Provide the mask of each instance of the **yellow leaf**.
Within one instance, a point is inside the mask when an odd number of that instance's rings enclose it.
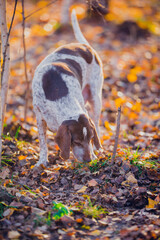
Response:
[[[95,230],[91,232],[90,231],[89,235],[94,236],[99,236],[102,232],[99,230]]]
[[[86,191],[87,187],[85,186],[82,187],[82,188],[77,191],[77,193],[84,193]]]
[[[111,130],[110,125],[108,121],[105,121],[104,126],[105,124],[105,128],[108,130]]]
[[[132,73],[129,73],[127,76],[128,81],[132,83],[133,83],[137,81],[137,75]]]
[[[156,204],[157,206],[157,201],[155,201],[150,198],[148,198],[149,203],[148,204],[146,207],[147,208],[154,208],[155,206]]]
[[[135,75],[141,72],[142,70],[143,69],[139,66],[135,66],[137,67],[132,68],[130,71],[131,74],[135,74]]]
[[[131,112],[131,114],[130,112],[128,116],[129,118],[130,119],[137,119],[138,117],[138,116],[135,112]]]
[[[118,98],[116,99],[115,100],[115,104],[117,108],[119,107],[124,103],[125,103],[126,100],[123,98]]]
[[[110,135],[104,135],[102,139],[102,141],[104,141],[110,139]]]
[[[141,102],[139,101],[137,101],[136,104],[132,105],[132,108],[131,109],[136,112],[140,112],[141,110]]]

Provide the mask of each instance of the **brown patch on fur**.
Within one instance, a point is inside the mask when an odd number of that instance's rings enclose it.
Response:
[[[70,148],[70,146],[73,150],[75,146],[79,146],[84,151],[83,160],[88,162],[91,161],[91,157],[90,148],[89,146],[92,139],[95,146],[98,150],[101,146],[100,141],[97,134],[94,124],[91,119],[88,118],[85,114],[81,114],[79,117],[78,121],[74,120],[65,120],[59,128],[55,139],[61,151],[61,154],[62,158],[67,159],[69,158]],[[87,134],[84,136],[83,130],[84,126],[87,130]]]
[[[82,86],[82,70],[80,65],[77,61],[67,58],[65,59],[60,59],[56,60],[56,62],[60,62],[65,63],[67,67],[68,67],[78,80],[81,86]]]
[[[51,69],[45,73],[42,79],[42,84],[46,99],[50,100],[51,101],[55,101],[67,95],[68,93],[68,89],[65,82],[63,80],[60,73],[53,69]]]
[[[61,53],[63,54],[77,56],[81,56],[89,65],[92,61],[93,56],[92,52],[92,49],[88,46],[84,44],[80,46],[76,47],[78,46],[76,44],[72,44],[72,45],[65,47],[64,47],[57,51],[57,53]]]
[[[66,124],[62,124],[59,128],[55,138],[55,140],[59,147],[61,151],[61,157],[64,159],[68,159],[70,154],[71,140],[71,134],[67,125]]]

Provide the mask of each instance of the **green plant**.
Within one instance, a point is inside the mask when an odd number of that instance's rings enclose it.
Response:
[[[106,166],[110,157],[108,157],[108,158],[104,160],[104,159],[100,161],[99,159],[92,160],[90,163],[89,168],[91,172],[94,172],[99,171],[100,168]]]
[[[13,139],[10,135],[9,131],[7,134],[2,134],[2,138],[6,139],[4,140],[12,141]]]
[[[0,219],[4,218],[3,217],[3,213],[6,207],[5,206],[1,201],[0,203]]]
[[[66,206],[61,203],[56,203],[54,200],[53,203],[52,211],[50,211],[47,213],[47,217],[42,217],[38,215],[36,217],[34,220],[34,227],[41,226],[39,225],[47,224],[49,227],[51,224],[53,219],[54,220],[58,220],[65,215],[67,215],[71,212]]]
[[[86,204],[83,206],[82,210],[84,214],[84,215],[89,216],[94,218],[98,218],[103,214],[105,214],[109,212],[105,209],[99,206],[95,205],[91,202],[91,200],[89,196],[86,196],[87,200]]]
[[[24,151],[24,148],[28,147],[28,145],[30,145],[28,142],[19,140],[16,140],[17,146],[19,150]]]
[[[15,163],[15,161],[13,159],[9,158],[7,157],[9,156],[2,155],[2,161],[1,161],[3,165],[9,166],[11,163]]]
[[[52,216],[50,211],[49,210],[47,218],[45,220],[47,225],[50,226],[52,221]]]
[[[57,203],[54,201],[53,200],[53,205],[52,210],[54,211],[53,215],[53,219],[57,220],[64,216],[64,215],[68,215],[70,212],[66,206],[61,203]]]
[[[89,168],[91,172],[95,172],[99,170],[100,166],[100,164],[98,160],[99,159],[94,159],[96,160],[92,160],[90,164]]]
[[[19,126],[15,134],[15,139],[19,138],[18,137],[19,132],[21,128],[21,126]]]

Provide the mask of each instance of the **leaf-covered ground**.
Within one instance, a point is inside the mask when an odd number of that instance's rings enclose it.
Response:
[[[27,115],[27,121],[24,123],[24,110],[26,90],[23,63],[23,53],[21,33],[21,9],[19,4],[11,37],[11,69],[9,97],[3,141],[2,166],[0,170],[0,239],[100,239],[104,240],[111,239],[158,239],[160,235],[160,141],[160,52],[159,37],[153,34],[153,23],[157,21],[156,15],[150,16],[150,29],[145,30],[134,24],[134,31],[126,31],[131,28],[129,21],[117,26],[114,22],[114,9],[110,9],[110,15],[99,19],[84,18],[85,4],[75,5],[79,10],[80,23],[82,31],[87,39],[100,55],[104,66],[103,107],[101,117],[101,140],[104,150],[104,155],[98,155],[98,160],[89,164],[76,162],[72,156],[67,162],[60,159],[58,149],[54,141],[54,135],[48,130],[49,166],[36,171],[33,168],[38,159],[39,150],[38,137],[35,116],[33,112],[31,93],[29,99]],[[27,68],[30,82],[33,76],[34,69],[45,56],[57,47],[66,43],[72,42],[74,38],[71,27],[60,30],[60,2],[58,1],[52,6],[44,8],[26,20]],[[119,142],[115,164],[111,165],[111,159],[114,143],[117,107],[122,105],[121,124]],[[45,1],[38,1],[36,5],[30,2],[26,3],[26,16],[38,8],[46,5]],[[8,12],[13,8],[11,2],[8,6]],[[115,5],[123,12],[123,6]],[[112,15],[113,21],[106,22]],[[128,12],[124,16],[124,20]]]

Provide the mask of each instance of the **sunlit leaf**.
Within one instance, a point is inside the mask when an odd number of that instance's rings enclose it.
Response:
[[[137,75],[133,73],[129,73],[127,76],[128,81],[132,83],[136,82],[137,80]]]

